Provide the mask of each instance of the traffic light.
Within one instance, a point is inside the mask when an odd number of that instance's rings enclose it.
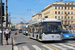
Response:
[[[2,6],[2,16],[4,16],[4,6]]]
[[[4,19],[4,17],[2,17],[2,23],[5,22]]]
[[[2,3],[2,16],[4,16],[4,3]],[[1,15],[1,6],[0,8],[0,17]]]

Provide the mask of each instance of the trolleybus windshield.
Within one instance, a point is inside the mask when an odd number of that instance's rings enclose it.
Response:
[[[56,34],[57,33],[61,33],[62,28],[61,27],[61,22],[44,22],[43,25],[43,32],[47,34],[48,33],[52,33]]]

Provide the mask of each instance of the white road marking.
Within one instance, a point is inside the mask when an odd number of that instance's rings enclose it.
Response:
[[[63,44],[57,44],[68,48],[74,49],[75,50],[75,48],[74,47]]]
[[[33,47],[37,50],[43,50],[40,48],[36,45],[32,45],[32,47]]]
[[[68,45],[75,46],[75,45],[68,43],[67,42]]]
[[[14,50],[18,50],[18,47],[16,46],[14,46]]]
[[[41,45],[44,47],[48,49],[49,50],[55,50],[45,45]]]
[[[23,46],[23,48],[24,50],[28,50],[30,49],[26,46]]]
[[[64,48],[60,46],[58,46],[54,44],[50,44],[50,45],[58,48],[62,50],[67,50],[67,48]]]

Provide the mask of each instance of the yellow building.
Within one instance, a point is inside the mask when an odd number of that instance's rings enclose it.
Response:
[[[35,14],[32,16],[32,21],[39,20],[37,19],[42,19],[42,14],[40,12]]]
[[[73,2],[67,2],[63,3],[62,1],[57,2],[57,1],[49,5],[42,10],[42,18],[49,18],[58,19],[62,21],[62,25],[64,26],[68,26],[71,25],[73,27],[75,24],[75,3]]]
[[[27,24],[21,22],[21,23],[16,24],[15,27],[17,29],[22,29],[22,25],[23,26]]]

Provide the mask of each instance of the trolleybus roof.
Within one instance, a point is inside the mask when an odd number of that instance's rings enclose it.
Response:
[[[53,19],[49,18],[51,19],[40,19],[37,21],[31,21],[28,25],[34,24],[42,22],[61,22],[61,20]]]

